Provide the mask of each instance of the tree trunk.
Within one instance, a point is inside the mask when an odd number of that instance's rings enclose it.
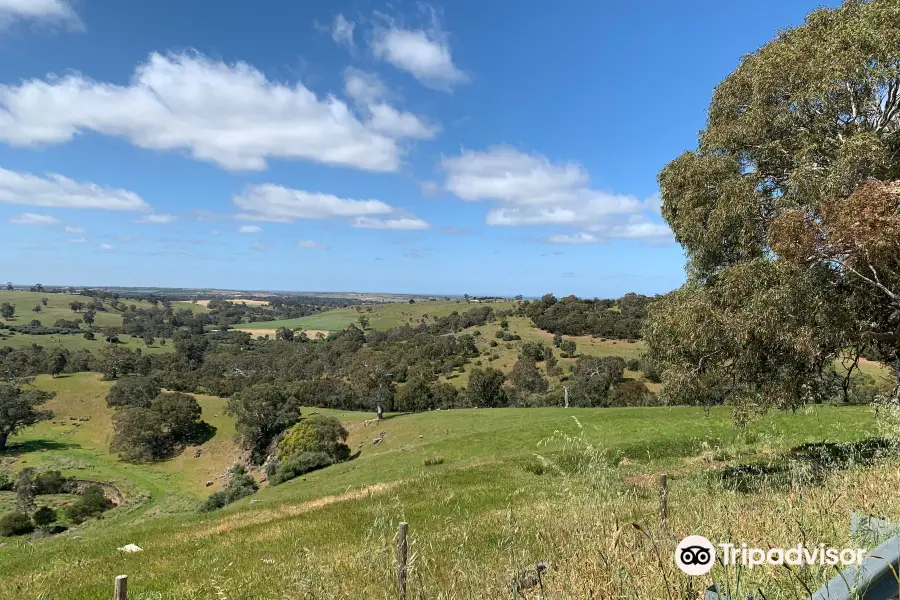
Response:
[[[376,409],[377,419],[381,420],[383,417],[383,413],[382,402],[380,397],[379,396],[376,400]]]
[[[9,433],[7,432],[0,432],[0,452],[4,452],[6,449]]]

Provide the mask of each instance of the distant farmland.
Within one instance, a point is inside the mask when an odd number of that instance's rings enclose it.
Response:
[[[352,307],[328,310],[316,315],[292,319],[241,324],[240,329],[277,329],[283,327],[294,329],[298,328],[315,330],[338,331],[345,329],[350,323],[357,323],[360,315],[369,318],[369,329],[382,330],[403,325],[417,323],[427,314],[426,322],[431,322],[434,317],[449,316],[453,311],[463,312],[479,306],[490,306],[497,310],[511,309],[515,307],[514,302],[467,303],[463,300],[444,301],[418,302],[414,304],[404,303],[392,303],[378,306]]]

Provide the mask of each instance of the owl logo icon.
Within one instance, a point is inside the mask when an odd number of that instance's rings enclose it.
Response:
[[[715,562],[715,548],[711,542],[705,537],[697,535],[693,535],[685,538],[680,542],[676,548],[674,557],[676,565],[685,573],[693,576],[707,574],[711,569]]]

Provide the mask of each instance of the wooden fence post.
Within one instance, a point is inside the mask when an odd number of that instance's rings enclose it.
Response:
[[[398,569],[397,573],[399,593],[399,600],[406,600],[407,565],[408,555],[408,543],[407,539],[408,523],[402,521],[399,525],[397,547],[397,553]]]
[[[662,531],[667,534],[668,532],[668,498],[667,475],[662,473],[659,480],[659,510],[660,526]]]
[[[115,585],[114,600],[127,600],[127,575],[118,575],[115,580]]]

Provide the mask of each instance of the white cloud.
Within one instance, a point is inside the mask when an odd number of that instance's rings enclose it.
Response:
[[[394,218],[383,219],[367,217],[358,217],[352,222],[352,226],[357,228],[374,229],[405,230],[427,230],[431,228],[430,224],[419,218],[410,216],[401,216]]]
[[[246,226],[242,226],[237,229],[237,233],[248,234],[252,234],[259,233],[263,230],[261,227],[253,225]]]
[[[351,50],[354,46],[354,35],[355,23],[347,20],[342,13],[338,13],[335,18],[331,30],[331,35],[333,40],[339,44],[346,44]]]
[[[437,126],[431,125],[411,113],[399,111],[384,102],[369,107],[371,118],[368,125],[374,130],[389,136],[399,138],[404,137],[422,139],[433,139],[441,129]]]
[[[441,187],[439,183],[431,180],[427,180],[419,182],[421,193],[425,196],[430,197],[437,196],[441,191]]]
[[[344,80],[345,90],[348,96],[357,102],[363,104],[370,104],[382,99],[387,96],[387,89],[381,80],[376,74],[364,71],[354,67],[348,67],[344,73]]]
[[[393,27],[376,29],[372,45],[374,55],[411,74],[421,83],[427,87],[441,91],[450,91],[454,85],[466,83],[469,77],[453,63],[451,51],[445,35],[436,22],[430,30],[412,30]]]
[[[82,237],[80,238],[74,238],[67,240],[71,243],[84,243],[88,240]]]
[[[301,248],[316,249],[328,249],[328,245],[317,242],[313,240],[301,240],[296,243],[297,247]]]
[[[73,30],[83,29],[83,25],[67,0],[0,0],[0,29],[4,28],[13,22],[19,20],[55,22],[67,24]]]
[[[383,202],[374,199],[362,200],[340,198],[333,195],[296,190],[272,184],[248,185],[243,193],[233,198],[234,204],[243,211],[237,215],[238,219],[281,222],[291,222],[301,219],[322,219],[338,217],[351,217],[391,213],[394,209]]]
[[[25,81],[18,85],[0,85],[0,140],[14,146],[40,146],[67,142],[83,132],[90,131],[109,136],[121,137],[144,149],[186,152],[196,159],[212,163],[228,170],[265,170],[269,158],[295,159],[381,172],[398,170],[402,152],[397,140],[360,121],[347,104],[332,96],[320,98],[301,83],[290,84],[270,80],[261,72],[247,63],[224,64],[195,53],[161,55],[153,52],[145,63],[138,66],[127,85],[99,82],[78,73]]]
[[[71,226],[67,225],[63,228],[65,233],[77,234],[84,233],[85,230],[83,228],[79,227]]]
[[[134,222],[144,224],[167,224],[172,222],[177,218],[172,215],[166,214],[151,214],[142,217]]]
[[[594,235],[582,232],[580,232],[573,235],[551,235],[547,241],[554,244],[591,244],[598,243],[602,240]]]
[[[110,251],[114,250],[114,246],[110,244],[105,243],[101,243],[103,244],[100,244],[100,249],[104,251]]]
[[[57,226],[62,223],[54,216],[31,213],[24,213],[22,214],[8,219],[9,223],[17,225],[51,226]]]
[[[627,238],[648,241],[658,241],[672,236],[666,225],[648,217],[658,218],[658,194],[643,201],[633,196],[605,192],[591,188],[588,171],[579,163],[554,163],[542,155],[524,153],[508,146],[498,146],[482,151],[467,151],[458,156],[443,159],[442,166],[446,174],[445,186],[453,194],[465,201],[493,201],[498,204],[487,213],[486,221],[489,225],[510,227],[551,225],[572,227],[592,232],[573,235],[558,234],[547,239],[552,243],[595,243],[611,238]]]
[[[387,94],[387,90],[377,75],[349,67],[345,72],[345,91],[349,97],[353,99],[362,113],[368,116],[367,124],[372,130],[393,138],[433,139],[440,130],[439,126],[431,125],[421,118],[411,113],[398,110],[382,100]]]
[[[150,211],[150,206],[136,193],[120,189],[102,187],[92,183],[82,183],[57,174],[48,174],[45,178],[30,174],[16,172],[0,168],[0,203],[47,207],[136,211]],[[0,111],[0,137],[3,137],[3,113]]]

